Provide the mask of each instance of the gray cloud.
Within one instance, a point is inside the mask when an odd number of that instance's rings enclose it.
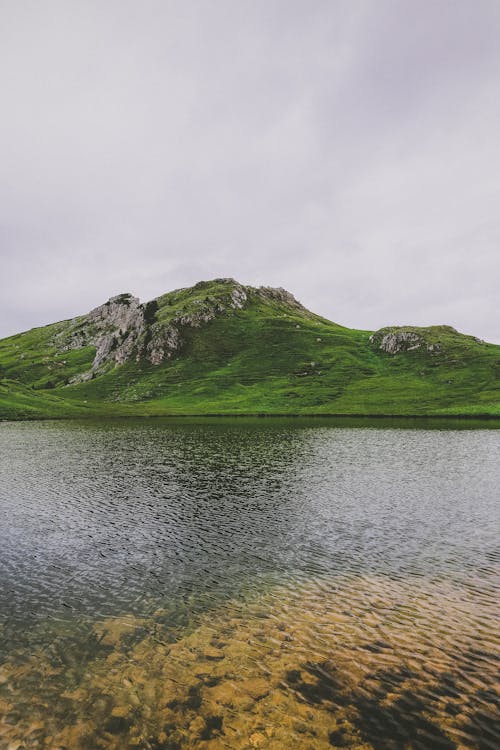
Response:
[[[315,0],[126,1],[122,0],[52,1],[0,0],[0,165],[0,253],[1,259],[0,336],[81,313],[116,293],[129,290],[145,299],[204,278],[230,274],[245,283],[285,285],[313,310],[346,325],[370,329],[392,323],[449,323],[462,330],[500,343],[497,289],[500,267],[500,149],[500,4],[495,0]]]

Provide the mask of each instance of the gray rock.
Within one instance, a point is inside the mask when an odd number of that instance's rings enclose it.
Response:
[[[414,350],[420,347],[423,342],[423,340],[417,333],[403,330],[385,333],[380,331],[372,335],[369,339],[371,343],[376,344],[379,349],[390,354],[395,354],[404,351]]]
[[[60,352],[85,347],[95,347],[95,356],[90,370],[75,377],[70,382],[83,382],[90,379],[112,367],[123,364],[128,361],[146,359],[154,365],[178,355],[183,345],[183,328],[199,328],[231,310],[241,310],[248,304],[252,295],[279,302],[296,309],[306,310],[286,289],[265,287],[255,288],[242,286],[232,278],[214,280],[228,288],[214,295],[209,294],[203,299],[196,299],[190,308],[178,308],[171,319],[164,323],[156,320],[157,300],[142,305],[139,299],[127,293],[115,296],[86,315],[71,321],[70,326],[54,336],[54,343]],[[193,289],[209,291],[213,282],[200,282]]]
[[[369,341],[380,350],[392,355],[404,352],[414,351],[420,348],[424,348],[430,353],[437,353],[441,352],[441,347],[439,343],[430,343],[425,337],[425,329],[418,332],[409,328],[385,328],[381,329],[370,336]]]
[[[277,288],[260,286],[257,290],[257,293],[263,298],[277,301],[285,304],[293,308],[299,309],[304,311],[305,309],[299,301],[289,292],[283,288],[279,287]]]

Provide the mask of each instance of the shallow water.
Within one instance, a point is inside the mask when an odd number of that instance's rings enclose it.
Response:
[[[500,745],[498,673],[500,431],[493,429],[451,429],[443,422],[420,427],[398,421],[399,429],[315,420],[230,420],[3,423],[0,428],[0,623],[2,667],[0,673],[0,748],[289,748],[496,748]]]

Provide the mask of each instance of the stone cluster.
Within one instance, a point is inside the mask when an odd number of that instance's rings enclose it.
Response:
[[[497,708],[500,695],[493,647],[477,631],[477,616],[493,621],[497,603],[472,592],[466,599],[458,585],[440,581],[396,581],[383,576],[337,577],[303,581],[298,586],[276,586],[248,602],[233,600],[211,610],[187,628],[168,629],[169,602],[150,617],[121,616],[96,622],[83,650],[79,638],[55,637],[52,649],[10,654],[0,668],[0,746],[12,750],[62,749],[129,750],[326,750],[334,747],[355,750],[398,750],[405,748],[438,748],[445,750],[494,747],[498,734]],[[459,644],[453,637],[459,617]],[[440,613],[440,627],[434,626],[437,607]]]

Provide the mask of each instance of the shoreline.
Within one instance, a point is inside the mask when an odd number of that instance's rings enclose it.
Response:
[[[119,414],[99,413],[61,416],[34,416],[0,417],[0,423],[15,422],[62,421],[89,420],[109,421],[139,419],[178,419],[182,420],[193,419],[251,419],[262,420],[278,418],[296,420],[308,419],[376,421],[383,420],[401,421],[405,420],[426,421],[432,420],[445,421],[461,421],[498,422],[500,427],[500,414],[398,414],[382,413],[372,414],[354,413],[350,414],[340,413],[324,413],[254,412],[197,412],[193,413],[135,414]]]

